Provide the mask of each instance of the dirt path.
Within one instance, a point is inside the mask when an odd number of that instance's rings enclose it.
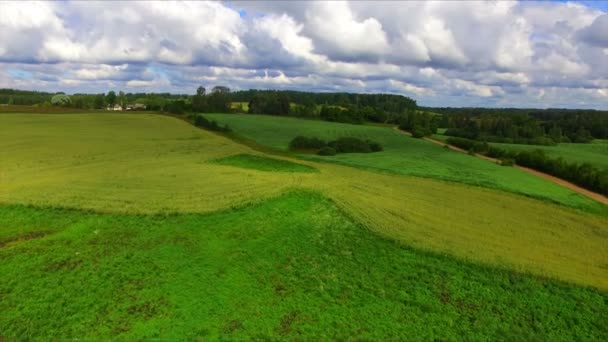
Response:
[[[577,185],[562,179],[536,170],[521,166],[515,165],[516,168],[533,175],[540,177],[578,193],[600,202],[608,205],[608,198],[598,193],[588,190]],[[463,153],[469,153],[466,150],[446,143],[442,141],[437,140],[427,137],[423,138],[423,139],[432,143],[443,146],[448,146],[449,149]],[[474,155],[478,157],[495,163],[501,163],[498,159],[479,154]],[[412,137],[411,133],[401,130],[397,127],[392,127],[402,134]]]

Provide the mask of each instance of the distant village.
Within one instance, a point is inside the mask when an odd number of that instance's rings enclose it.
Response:
[[[123,109],[123,106],[119,104],[115,104],[114,106],[107,106],[106,110],[110,111],[139,110],[145,110],[147,105],[139,103],[134,103],[136,104],[130,104],[126,105]]]

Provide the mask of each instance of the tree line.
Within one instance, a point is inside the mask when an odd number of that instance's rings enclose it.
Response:
[[[433,112],[443,114],[440,125],[447,128],[445,135],[475,140],[493,142],[545,145],[552,145],[563,142],[584,143],[590,142],[594,139],[608,139],[608,111],[557,109],[536,109],[456,108],[432,108]]]
[[[446,140],[447,143],[475,153],[479,153],[502,161],[503,165],[508,165],[514,163],[518,165],[527,167],[567,180],[580,186],[602,194],[608,196],[608,170],[599,169],[588,163],[578,163],[566,161],[562,158],[552,158],[546,155],[544,151],[539,149],[519,151],[510,151],[489,145],[487,142],[481,142],[464,138],[451,137]]]

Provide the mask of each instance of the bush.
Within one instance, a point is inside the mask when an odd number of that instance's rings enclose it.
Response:
[[[338,153],[353,153],[358,152],[367,153],[372,152],[370,145],[365,141],[357,138],[351,137],[343,137],[331,142],[327,145],[334,148]]]
[[[383,151],[383,147],[378,143],[373,141],[367,140],[368,145],[369,145],[372,152],[378,152]]]
[[[416,125],[412,130],[412,136],[415,138],[423,138],[423,137],[432,135],[432,131],[422,126]]]
[[[324,146],[319,150],[318,155],[325,156],[331,156],[336,155],[337,151],[333,148],[328,146]]]
[[[318,138],[312,137],[297,136],[291,141],[289,145],[289,149],[293,150],[312,149],[319,149],[327,145],[325,141]]]
[[[515,161],[511,158],[501,158],[500,161],[500,165],[505,166],[513,166],[515,165]]]
[[[333,154],[340,153],[351,153],[355,152],[366,153],[382,151],[383,147],[378,143],[373,141],[360,139],[352,137],[342,137],[336,140],[327,143],[323,140],[313,137],[296,136],[290,143],[288,147],[292,150],[303,150],[318,149],[320,150],[326,147],[333,149]],[[324,153],[331,151],[327,150]]]

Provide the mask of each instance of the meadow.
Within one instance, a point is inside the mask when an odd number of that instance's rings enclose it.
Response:
[[[0,278],[0,336],[7,339],[58,338],[167,338],[182,339],[230,337],[235,338],[354,338],[373,339],[419,336],[423,339],[450,339],[466,334],[473,337],[505,339],[602,338],[608,334],[600,319],[606,316],[608,281],[608,220],[605,206],[578,198],[585,211],[492,189],[323,162],[262,153],[218,134],[201,130],[181,120],[158,114],[0,114],[0,149],[3,162],[0,177],[0,271],[5,276]],[[407,137],[398,135],[402,144],[413,150]],[[379,128],[347,125],[359,129]]]
[[[330,140],[345,136],[349,136],[376,141],[382,144],[385,151],[371,154],[359,153],[341,154],[334,156],[299,155],[303,159],[330,161],[356,167],[385,171],[397,174],[431,178],[502,190],[550,201],[572,207],[594,212],[605,211],[604,207],[585,197],[562,187],[514,168],[500,166],[490,162],[442,148],[423,140],[408,137],[390,127],[363,125],[356,125],[271,116],[239,114],[204,114],[209,118],[223,124],[228,124],[236,133],[254,140],[260,144],[281,150],[286,150],[290,141],[298,135],[315,137]]]

